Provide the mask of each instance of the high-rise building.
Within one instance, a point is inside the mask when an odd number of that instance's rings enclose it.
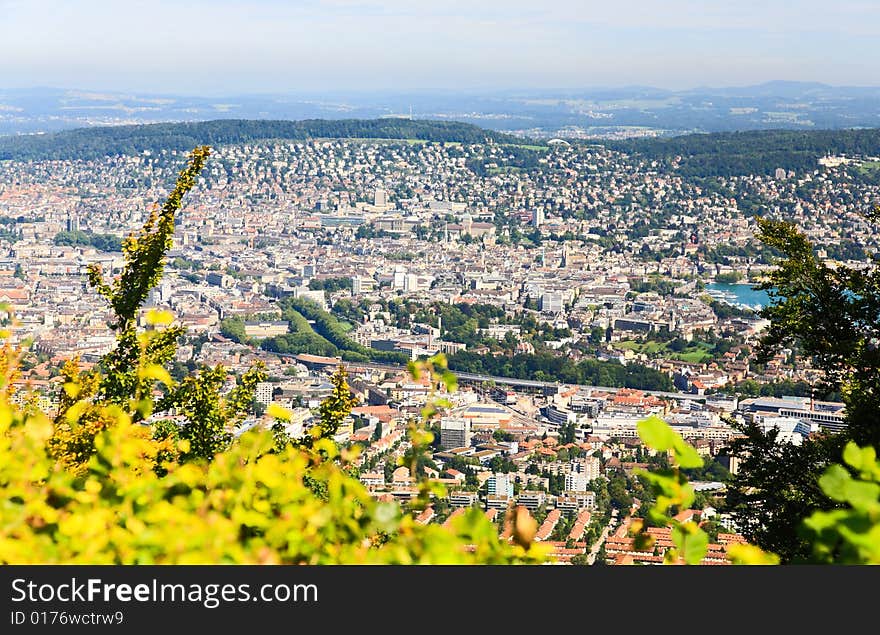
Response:
[[[487,479],[486,483],[488,496],[501,496],[512,497],[514,493],[513,488],[513,479],[509,474],[501,473],[495,473]]]
[[[586,478],[586,474],[577,472],[571,472],[564,475],[564,491],[576,491],[578,492],[587,491],[588,478]]]
[[[68,232],[79,231],[80,227],[79,218],[77,212],[68,212],[66,223],[66,229]]]
[[[396,289],[404,289],[405,285],[406,278],[407,272],[405,268],[401,265],[396,265],[393,272],[393,276],[392,287]]]
[[[543,209],[539,208],[534,210],[532,217],[532,225],[537,228],[541,227],[544,223],[545,219]]]
[[[374,205],[378,207],[385,207],[387,204],[387,192],[382,188],[377,188],[374,192]]]
[[[364,276],[356,276],[358,275],[352,277],[352,294],[355,295],[374,291],[376,287],[376,282],[373,278]]]
[[[571,462],[571,472],[585,474],[586,482],[590,482],[600,477],[600,461],[598,457],[588,456],[588,457],[577,459]]]
[[[441,420],[441,446],[445,449],[470,446],[471,440],[471,424],[469,420],[461,418],[445,418]]]
[[[411,273],[407,273],[404,279],[404,283],[403,290],[406,292],[410,292],[415,291],[419,289],[419,279],[418,275]]]
[[[269,382],[259,382],[256,386],[254,399],[257,402],[267,406],[271,403],[273,395],[273,384]]]

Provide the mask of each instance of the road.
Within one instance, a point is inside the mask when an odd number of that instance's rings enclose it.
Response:
[[[506,385],[516,387],[536,389],[554,388],[564,385],[557,382],[544,382],[540,381],[453,371],[460,382],[488,383],[493,382],[497,385]],[[370,362],[354,362],[344,361],[346,368],[363,368],[398,372],[406,370],[406,366],[389,364],[382,364]],[[644,393],[667,399],[701,401],[705,401],[706,396],[687,393],[645,390]],[[563,384],[585,390],[597,390],[615,393],[623,389],[619,387],[615,387],[569,384]],[[297,358],[295,354],[274,353],[280,357]],[[340,362],[335,361],[324,366],[332,366]]]
[[[460,381],[491,382],[497,384],[533,388],[552,388],[563,385],[559,383],[501,377],[459,372],[453,371]],[[661,391],[643,390],[644,393],[667,399],[705,401],[705,396],[683,393]],[[618,387],[611,387],[571,384],[564,385],[586,390],[598,390],[615,393],[623,389]]]
[[[597,555],[612,529],[612,528],[616,523],[618,515],[618,509],[613,509],[611,513],[611,517],[608,524],[604,527],[600,536],[591,548],[591,549],[588,555],[587,561],[589,565],[593,565]]]

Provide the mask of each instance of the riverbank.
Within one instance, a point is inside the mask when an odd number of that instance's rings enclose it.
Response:
[[[717,282],[706,285],[706,292],[713,298],[739,308],[747,308],[756,311],[760,310],[770,303],[770,298],[766,291],[757,289],[756,286],[745,282],[739,283],[720,283]]]

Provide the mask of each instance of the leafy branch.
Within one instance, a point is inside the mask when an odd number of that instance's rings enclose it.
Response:
[[[197,178],[210,154],[209,146],[196,147],[190,154],[187,166],[180,172],[174,188],[161,207],[154,207],[138,235],[128,235],[121,245],[125,262],[121,275],[109,283],[105,281],[100,265],[91,265],[88,270],[88,282],[110,303],[117,320],[112,327],[125,331],[135,319],[136,313],[153,287],[161,280],[165,255],[172,245],[176,214],[182,207],[183,198],[196,184]]]
[[[856,564],[880,564],[880,488],[880,467],[875,448],[870,446],[862,448],[851,442],[844,448],[843,461],[850,469],[838,464],[831,465],[819,480],[819,484],[825,494],[838,503],[848,507],[827,511],[816,511],[804,521],[802,530],[811,541],[815,560],[825,563]],[[855,472],[856,478],[849,472]]]
[[[172,455],[183,461],[194,459],[212,460],[216,454],[227,449],[232,437],[231,430],[240,422],[250,406],[257,383],[266,377],[260,364],[244,374],[239,385],[223,397],[220,392],[228,374],[224,367],[204,368],[176,384],[166,367],[174,359],[179,339],[187,332],[183,326],[172,324],[174,316],[166,311],[151,310],[146,314],[147,329],[137,329],[137,314],[152,288],[162,279],[166,253],[171,247],[177,212],[181,209],[184,197],[193,187],[211,151],[206,145],[192,151],[171,192],[161,207],[154,207],[139,233],[130,235],[123,241],[124,266],[120,275],[111,282],[106,282],[99,266],[90,267],[87,280],[109,303],[114,315],[111,326],[116,332],[116,347],[101,359],[98,369],[82,373],[77,360],[70,360],[62,370],[63,388],[53,436],[49,443],[51,455],[74,471],[81,470],[95,451],[94,438],[118,420],[117,409],[133,422],[154,420],[154,434],[159,442],[184,441],[178,454],[161,454],[166,459]],[[178,427],[169,418],[155,415],[173,409],[183,418]],[[162,386],[163,395],[157,402],[152,395],[158,384]]]
[[[671,468],[653,471],[639,470],[637,474],[646,480],[656,495],[655,503],[648,511],[648,518],[655,526],[672,526],[671,538],[675,548],[666,550],[663,558],[666,563],[698,564],[706,554],[709,537],[693,520],[682,522],[673,517],[674,513],[688,508],[694,499],[694,489],[680,470],[684,468],[698,468],[703,466],[703,460],[692,446],[688,444],[668,424],[657,417],[653,416],[638,423],[638,434],[646,445],[658,451],[672,451]],[[634,521],[630,531],[635,534],[634,547],[640,550],[653,549],[655,538],[647,532],[642,521]]]

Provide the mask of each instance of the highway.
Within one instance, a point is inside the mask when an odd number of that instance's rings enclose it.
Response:
[[[497,385],[502,385],[539,390],[557,387],[564,385],[585,390],[598,390],[615,393],[622,389],[618,387],[614,387],[568,384],[562,384],[558,382],[544,382],[540,381],[487,375],[453,371],[460,382],[469,383],[487,383],[492,382]],[[401,372],[406,370],[406,366],[368,362],[358,362],[342,361],[348,370],[357,368],[382,370],[392,372]],[[687,393],[645,390],[644,393],[666,399],[700,401],[705,401],[705,396]],[[299,355],[291,354],[274,353],[282,357],[298,359]],[[321,365],[328,367],[338,364],[338,360]]]
[[[511,378],[456,372],[456,375],[460,381],[477,382],[494,382],[495,384],[540,389],[547,387],[557,387],[563,385],[557,382],[544,382]],[[674,392],[645,390],[641,392],[663,398],[681,400],[688,400],[705,401],[705,396]],[[613,393],[618,392],[622,388],[572,384],[564,384],[564,385],[586,390],[600,390]]]

